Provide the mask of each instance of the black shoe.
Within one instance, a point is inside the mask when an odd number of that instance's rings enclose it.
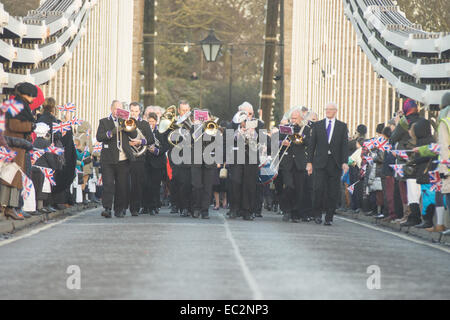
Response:
[[[102,216],[106,218],[110,218],[112,217],[111,215],[111,211],[110,209],[106,209],[102,212],[101,216]]]
[[[141,214],[145,215],[143,214],[149,214],[150,212],[149,208],[144,208],[143,210],[142,208]]]
[[[249,221],[253,221],[254,219],[254,218],[252,214],[247,214],[243,216],[243,220]]]
[[[201,218],[204,219],[209,219],[210,217],[209,218],[209,213],[208,212],[204,212],[201,214]]]
[[[416,228],[422,229],[429,228],[433,227],[433,223],[428,221],[423,221],[423,222],[419,224],[414,226]]]
[[[417,225],[421,223],[422,222],[413,219],[412,220],[408,220],[404,223],[400,224],[401,227],[412,227]]]
[[[42,213],[38,211],[36,211],[28,213],[33,216],[38,216],[42,215]]]
[[[318,224],[322,224],[322,219],[320,218],[315,218],[315,223]]]
[[[46,207],[48,211],[49,210],[51,212],[56,212],[57,210],[51,206],[48,206]]]
[[[45,207],[38,210],[41,214],[47,214],[51,212]]]
[[[159,208],[155,208],[155,210],[154,208],[155,214],[159,214],[160,210],[159,212]]]
[[[68,208],[62,204],[57,204],[53,207],[58,210],[63,210]]]
[[[172,206],[170,213],[173,214],[175,214],[179,212],[179,210],[176,206]]]
[[[199,218],[200,214],[200,211],[198,210],[194,210],[192,214],[192,217],[195,218]]]
[[[325,221],[324,224],[326,226],[332,226],[332,222],[330,221]]]
[[[310,222],[311,221],[309,217],[304,217],[300,220],[303,222]]]
[[[131,216],[135,217],[140,215],[137,213],[139,212],[131,212]]]
[[[124,218],[125,216],[125,212],[124,210],[120,210],[120,211],[114,213],[115,217],[118,218]]]

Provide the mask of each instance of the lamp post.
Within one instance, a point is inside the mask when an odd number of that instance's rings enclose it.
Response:
[[[222,42],[216,37],[213,29],[212,28],[209,32],[208,36],[200,42],[204,55],[206,61],[209,62],[215,62],[217,58],[219,52],[222,46]]]

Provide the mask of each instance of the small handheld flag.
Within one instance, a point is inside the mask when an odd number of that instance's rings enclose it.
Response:
[[[7,149],[9,148],[4,147],[0,147],[0,162],[2,162],[9,163],[13,161],[17,154],[17,152]]]

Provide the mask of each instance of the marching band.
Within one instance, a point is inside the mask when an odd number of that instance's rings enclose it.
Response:
[[[187,101],[181,99],[177,106],[171,106],[158,116],[150,106],[150,112],[144,112],[138,103],[131,103],[128,111],[117,100],[112,103],[110,116],[100,120],[96,139],[103,144],[100,158],[103,183],[103,216],[111,219],[114,202],[114,215],[119,218],[124,217],[128,208],[132,216],[146,214],[157,215],[162,205],[161,192],[170,194],[171,213],[186,217],[209,219],[209,208],[213,199],[213,188],[220,168],[221,178],[227,179],[228,207],[227,218],[234,219],[253,220],[261,215],[263,202],[278,200],[284,221],[310,221],[312,217],[312,181],[306,170],[308,158],[307,147],[311,136],[313,120],[318,116],[300,108],[291,110],[285,117],[279,128],[266,132],[263,121],[255,117],[253,106],[247,102],[242,103],[231,121],[220,121],[207,110],[192,109]],[[215,209],[221,205],[216,202]],[[269,192],[270,200],[266,196]]]

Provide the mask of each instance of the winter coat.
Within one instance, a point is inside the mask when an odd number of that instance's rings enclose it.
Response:
[[[437,159],[437,156],[433,155],[414,154],[410,162],[416,166],[416,180],[418,184],[429,184],[430,182],[429,176],[428,172],[433,170],[437,166],[432,162]],[[434,138],[431,131],[431,125],[429,121],[425,119],[421,119],[415,123],[414,123],[413,127],[414,136],[411,142],[417,147],[425,146],[435,142]]]
[[[35,188],[36,196],[36,200],[48,200],[48,194],[42,192],[45,177],[39,168],[33,167],[32,170],[32,175],[31,177]],[[45,153],[36,161],[35,166],[53,169],[51,170],[61,169],[61,163],[58,159],[57,155],[50,153]],[[38,137],[33,144],[34,148],[43,150],[51,145],[51,141],[44,139],[46,138]]]
[[[409,133],[408,131],[414,123],[421,119],[422,119],[418,113],[414,113],[405,117],[402,117],[400,121],[394,130],[390,138],[390,144],[394,145],[398,143],[397,150],[408,150],[408,142],[410,139]]]
[[[31,141],[30,135],[33,130],[34,119],[33,119],[29,105],[26,101],[22,101],[20,97],[16,97],[16,101],[23,104],[24,108],[19,114],[12,118],[10,114],[6,115],[5,131],[3,132],[4,136],[19,138]],[[18,153],[17,154],[13,161],[15,163],[21,168],[24,173],[26,173],[26,161],[25,157],[28,156],[29,158],[29,153],[24,149],[19,148],[15,147],[10,147],[11,151],[12,150]],[[18,170],[11,184],[6,183],[6,181],[0,179],[0,183],[9,187],[17,188],[18,189],[22,189],[22,173]]]

